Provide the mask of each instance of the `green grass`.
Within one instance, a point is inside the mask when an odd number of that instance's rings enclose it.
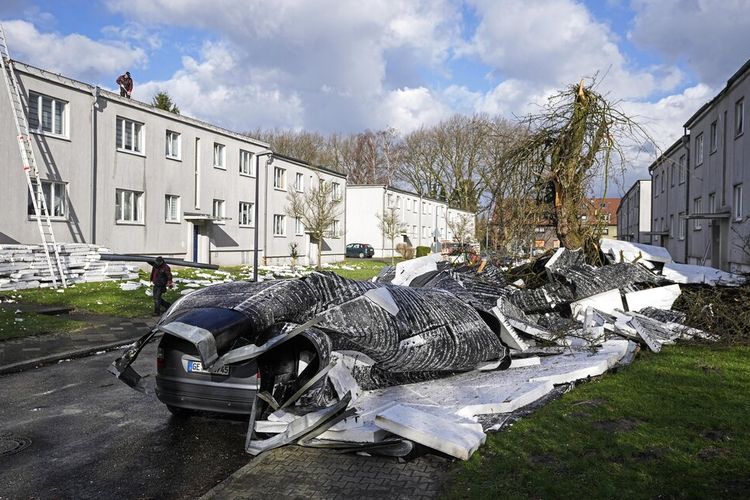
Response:
[[[73,320],[58,316],[50,316],[28,312],[24,312],[16,314],[14,310],[6,309],[0,309],[0,340],[5,340],[27,336],[59,332],[66,332],[78,330],[86,326],[85,322]]]
[[[390,259],[383,260],[363,259],[348,259],[341,263],[334,264],[334,266],[345,266],[353,269],[332,269],[330,270],[346,278],[361,280],[368,280],[376,276],[385,265],[390,265]],[[395,262],[399,262],[401,259],[395,259]]]
[[[688,497],[694,498],[747,497],[750,493],[750,426],[747,421],[750,405],[750,347],[717,348],[679,345],[667,347],[659,354],[643,353],[630,367],[578,387],[501,432],[489,435],[486,444],[468,461],[457,465],[445,496],[452,498],[622,498]]]

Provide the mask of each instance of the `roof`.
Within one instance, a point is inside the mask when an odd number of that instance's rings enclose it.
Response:
[[[430,201],[443,204],[448,205],[446,201],[440,200],[434,198],[423,196],[413,192],[403,189],[394,187],[389,185],[381,184],[349,184],[347,188],[378,188],[420,198],[424,200]]]
[[[684,127],[689,128],[718,100],[728,93],[728,92],[733,85],[745,76],[750,70],[750,58],[728,79],[724,88],[713,98],[702,106],[685,122]]]
[[[589,212],[594,213],[598,212],[601,215],[609,215],[611,221],[616,219],[616,215],[620,204],[620,198],[593,198],[589,199],[590,203]]]
[[[118,94],[87,83],[70,78],[63,75],[51,72],[20,61],[12,60],[14,69],[29,75],[34,76],[84,92],[94,95],[95,92],[109,100],[128,106],[136,108],[176,121],[181,122],[232,137],[261,147],[268,148],[269,144],[242,134],[184,115],[174,113],[159,109],[152,105],[123,97]]]
[[[639,179],[641,180],[636,180],[630,188],[626,191],[624,195],[621,199],[629,196],[631,192],[637,188],[641,189],[640,188],[640,184],[643,183],[652,183],[651,179]]]
[[[669,157],[683,146],[685,135],[675,142],[666,150],[649,166],[648,171],[651,172],[669,158]]]
[[[295,158],[290,156],[284,155],[274,152],[273,156],[295,163],[310,169],[316,170],[320,170],[343,178],[347,178],[347,173],[342,169],[338,169],[334,167],[323,166],[321,165],[316,165],[300,159]]]

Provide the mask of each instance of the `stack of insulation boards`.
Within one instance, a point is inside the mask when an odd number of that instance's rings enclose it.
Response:
[[[48,266],[43,247],[39,245],[0,244],[0,290],[16,290],[52,286],[53,280]],[[137,273],[134,268],[124,263],[101,261],[101,253],[112,253],[109,249],[88,244],[64,243],[58,245],[60,257],[68,284],[76,283],[137,278]],[[54,263],[54,256],[51,251],[50,255]]]

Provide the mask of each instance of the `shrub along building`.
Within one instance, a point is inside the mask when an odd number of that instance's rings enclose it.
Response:
[[[652,222],[651,243],[667,247],[676,262],[708,265],[725,270],[750,272],[750,225],[748,213],[748,196],[746,186],[750,185],[750,134],[746,133],[745,95],[750,95],[750,60],[728,79],[724,88],[710,101],[697,110],[684,125],[684,136],[663,153],[649,168],[652,181],[650,218]],[[628,238],[629,232],[620,237]],[[620,218],[625,217],[621,210]]]
[[[259,262],[289,259],[289,242],[297,242],[302,259],[314,254],[304,229],[286,215],[288,179],[296,189],[297,176],[303,176],[305,187],[321,180],[338,184],[339,193],[345,193],[345,175],[286,157],[273,157],[266,143],[186,116],[168,112],[105,90],[19,62],[13,62],[26,108],[32,143],[57,242],[87,242],[111,248],[114,252],[165,256],[226,265],[253,262],[255,223],[259,218]],[[4,221],[0,231],[0,243],[38,243],[39,235],[29,192],[22,168],[9,100],[4,92],[0,102],[0,163],[5,180],[0,187]],[[325,260],[340,259],[345,250],[340,235],[323,242]],[[336,235],[343,234],[343,219]]]
[[[470,235],[470,241],[475,241],[475,214],[467,211],[451,208],[443,201],[425,197],[405,190],[383,185],[348,185],[346,201],[347,242],[371,244],[375,250],[374,257],[389,257],[399,243],[404,243],[411,247],[428,246],[435,252],[444,244]],[[393,243],[380,223],[384,215],[392,214],[397,228]]]

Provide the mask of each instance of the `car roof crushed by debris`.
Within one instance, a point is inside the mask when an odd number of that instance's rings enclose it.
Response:
[[[562,249],[527,266],[536,270],[533,287],[487,262],[454,265],[433,254],[386,267],[372,282],[351,280],[329,272],[315,272],[306,277],[253,283],[241,281],[214,285],[182,297],[156,325],[111,365],[110,371],[128,385],[143,392],[150,392],[147,382],[130,366],[147,343],[164,334],[192,343],[204,367],[214,374],[224,367],[254,359],[262,368],[261,388],[254,402],[244,449],[253,455],[291,443],[300,445],[405,457],[418,444],[455,458],[466,459],[483,444],[493,416],[508,415],[545,400],[558,389],[631,362],[641,347],[655,352],[679,339],[711,337],[684,324],[686,315],[670,309],[683,284],[740,285],[744,278],[711,268],[674,264],[664,248],[602,239],[603,266],[587,265],[582,252]],[[316,368],[291,377],[269,365],[301,335],[317,355]]]

